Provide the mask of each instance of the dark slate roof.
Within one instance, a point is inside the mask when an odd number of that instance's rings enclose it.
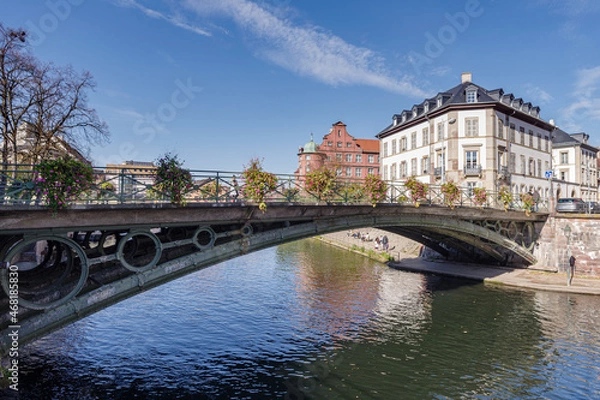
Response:
[[[505,106],[511,107],[527,115],[532,118],[539,119],[540,108],[528,102],[524,102],[522,98],[517,98],[512,94],[505,94],[503,89],[495,89],[489,91],[473,82],[467,81],[456,86],[444,92],[440,92],[435,96],[424,100],[422,103],[414,105],[409,109],[393,115],[393,120],[397,121],[396,125],[393,122],[375,136],[379,137],[393,128],[399,127],[410,124],[411,122],[449,107],[457,105],[463,105],[476,106],[482,104],[502,104]],[[477,94],[477,103],[467,103],[466,92],[472,90],[476,90]],[[440,97],[442,100],[442,105],[438,107],[437,102]],[[429,110],[425,112],[425,103],[429,103]],[[418,110],[417,115],[413,117],[413,109]],[[402,121],[403,114],[406,118]]]
[[[557,147],[560,146],[565,146],[577,144],[580,142],[573,138],[568,133],[559,128],[555,128],[555,129],[552,135],[552,144]]]

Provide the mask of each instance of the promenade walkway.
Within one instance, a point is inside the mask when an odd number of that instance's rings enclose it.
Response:
[[[570,286],[568,285],[567,276],[563,273],[488,266],[457,264],[444,261],[435,262],[417,258],[408,258],[388,264],[393,268],[410,271],[425,273],[430,273],[448,276],[478,280],[487,283],[539,290],[596,295],[600,295],[600,278],[578,276],[576,272]]]
[[[398,261],[389,263],[390,267],[402,270],[442,275],[481,281],[486,283],[539,290],[596,295],[600,295],[600,278],[586,277],[577,274],[577,269],[569,287],[566,274],[562,272],[555,272],[535,270],[517,269],[484,265],[454,263],[443,260],[434,261],[418,257],[420,250],[422,246],[414,241],[374,228],[365,228],[362,233],[368,232],[371,239],[385,234],[389,237],[390,246],[389,253]],[[351,249],[353,245],[375,250],[374,242],[364,242],[349,235],[349,231],[324,235],[327,242]]]

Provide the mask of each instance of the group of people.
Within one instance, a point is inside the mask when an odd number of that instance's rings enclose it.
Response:
[[[389,249],[389,240],[387,235],[376,236],[374,240],[370,238],[369,232],[363,233],[359,231],[349,231],[348,236],[358,239],[362,241],[369,242],[374,241],[375,250],[379,250],[386,251]]]

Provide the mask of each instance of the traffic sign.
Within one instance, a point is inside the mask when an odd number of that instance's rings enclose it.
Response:
[[[553,173],[553,171],[552,170],[548,170],[546,171],[545,172],[545,177],[546,179],[550,179],[552,177]]]

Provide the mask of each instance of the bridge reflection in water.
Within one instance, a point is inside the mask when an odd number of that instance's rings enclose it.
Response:
[[[405,187],[389,185],[386,200],[375,207],[358,198],[353,202],[346,197],[329,197],[327,202],[292,189],[289,179],[280,179],[280,187],[267,201],[266,213],[244,200],[231,201],[232,186],[211,192],[214,196],[191,202],[185,207],[177,207],[162,201],[146,199],[137,194],[129,199],[113,192],[113,197],[100,196],[54,214],[36,204],[34,199],[26,195],[28,186],[24,184],[14,202],[0,206],[0,244],[3,265],[17,266],[19,270],[19,304],[20,342],[24,344],[48,333],[143,291],[220,262],[265,248],[304,238],[343,230],[375,227],[410,238],[435,250],[450,259],[519,266],[535,263],[533,248],[547,216],[541,213],[526,214],[522,211],[495,208],[494,195],[485,208],[473,207],[466,196],[453,209],[445,206],[439,188],[430,188],[427,200],[418,208],[406,202]],[[0,353],[5,354],[10,346],[8,332],[11,323],[9,309],[9,269],[0,270],[2,288],[1,307],[6,310],[0,316]],[[233,175],[218,173],[194,190],[220,182],[223,188]]]

